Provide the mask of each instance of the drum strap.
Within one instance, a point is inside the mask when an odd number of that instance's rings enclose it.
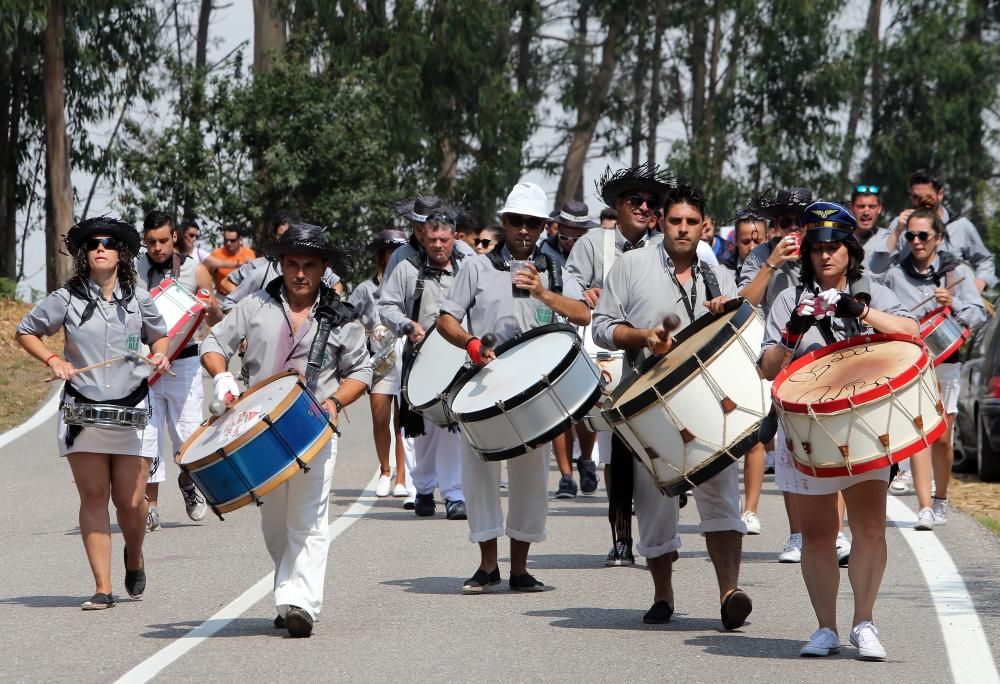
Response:
[[[134,407],[143,401],[148,394],[148,385],[147,380],[143,379],[139,386],[131,393],[122,398],[109,400],[93,400],[87,397],[69,383],[65,383],[65,393],[74,399],[75,403],[95,404],[99,403],[119,406]],[[80,425],[68,425],[65,437],[65,443],[67,447],[72,447],[76,437],[85,429]]]

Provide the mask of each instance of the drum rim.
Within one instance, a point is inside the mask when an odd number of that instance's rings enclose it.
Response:
[[[177,349],[175,353],[169,357],[170,362],[174,361],[189,344],[207,313],[207,308],[195,294],[191,294],[183,284],[172,278],[166,278],[150,291],[150,295],[155,304],[155,297],[170,287],[175,285],[187,294],[191,295],[195,302],[195,311],[188,310],[171,330],[167,333],[166,337],[172,337],[171,333],[185,325],[192,318],[197,318],[198,322],[193,326],[181,345]],[[163,374],[157,371],[152,371],[147,382],[151,386],[161,378]]]
[[[411,371],[413,367],[413,361],[408,364],[404,364],[405,368],[402,376],[400,389],[403,396],[413,411],[421,412],[441,401],[440,395],[447,395],[453,388],[464,369],[460,368],[452,379],[438,395],[430,401],[419,404],[413,404],[410,400],[408,390],[408,383]],[[430,338],[431,333],[436,330],[437,324],[437,320],[426,330],[423,339],[414,347],[411,357],[415,359],[426,341]]]
[[[228,409],[219,416],[212,416],[201,424],[184,442],[174,457],[175,463],[182,468],[200,469],[221,459],[220,450],[228,455],[238,450],[268,427],[264,421],[260,421],[230,443],[190,463],[182,463],[183,455],[208,428],[228,413]],[[269,384],[283,377],[296,376],[297,381],[293,390],[277,404],[273,410],[266,413],[273,422],[281,417],[301,394],[307,391],[303,376],[296,371],[290,370],[274,374],[262,380],[240,396],[238,401],[242,401]]]
[[[869,335],[860,335],[851,337],[820,348],[806,354],[792,362],[779,373],[772,382],[772,402],[780,406],[782,411],[800,414],[816,413],[827,414],[848,410],[854,406],[873,402],[907,386],[919,377],[920,373],[928,369],[932,365],[928,349],[919,337],[898,333],[874,333]],[[914,364],[895,377],[887,384],[844,398],[823,402],[813,402],[801,403],[782,400],[778,395],[778,390],[787,378],[815,360],[850,347],[865,343],[895,341],[914,343],[922,350]]]
[[[540,326],[523,332],[497,346],[494,351],[497,357],[514,347],[526,341],[552,332],[570,332],[575,339],[570,351],[550,370],[549,377],[558,378],[569,369],[575,358],[573,351],[580,352],[582,348],[582,341],[574,326],[562,323],[556,323]],[[504,412],[495,405],[469,412],[459,412],[454,410],[453,401],[468,382],[472,380],[486,366],[472,366],[461,369],[449,389],[447,407],[449,411],[455,418],[471,422],[480,421],[500,415]],[[504,409],[508,410],[518,407],[536,395],[547,385],[543,380],[539,380],[504,402]],[[602,389],[598,383],[598,390]]]
[[[610,397],[610,407],[601,411],[611,425],[634,416],[649,407],[661,394],[678,385],[700,368],[699,361],[705,362],[721,350],[733,337],[729,328],[723,328],[692,355],[683,361],[672,371],[637,396],[617,407],[617,402],[646,372],[669,356],[670,351],[662,355],[655,355],[646,359],[632,376],[621,381]],[[740,330],[755,316],[755,307],[743,298],[739,298],[742,304],[734,311],[721,314],[705,314],[683,329],[674,338],[674,345],[687,339],[727,315],[732,315],[731,323]]]

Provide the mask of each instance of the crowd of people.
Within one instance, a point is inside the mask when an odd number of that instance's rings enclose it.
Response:
[[[626,376],[671,350],[676,331],[666,322],[675,315],[683,328],[704,316],[723,316],[739,298],[756,307],[767,326],[757,363],[763,388],[793,361],[841,340],[872,332],[917,336],[922,315],[946,306],[961,324],[973,329],[987,320],[981,293],[997,283],[993,258],[970,222],[945,210],[943,183],[924,170],[910,177],[911,207],[882,227],[882,196],[877,186],[858,184],[845,204],[816,200],[806,188],[781,188],[753,198],[723,230],[707,212],[704,196],[654,164],[606,172],[596,185],[603,208],[594,219],[587,203],[569,199],[555,211],[538,184],[518,182],[506,197],[497,225],[473,227],[462,210],[430,195],[399,204],[397,224],[375,229],[369,248],[373,275],[349,288],[332,268],[339,250],[325,231],[285,211],[273,217],[264,257],[242,245],[239,228],[225,226],[223,247],[207,253],[197,247],[200,226],[153,211],[140,229],[111,217],[88,219],[70,228],[65,241],[76,263],[73,279],[39,303],[17,326],[20,344],[65,383],[63,402],[69,414],[88,403],[121,408],[129,429],[59,423],[59,452],[68,459],[80,496],[80,527],[96,590],[82,607],[90,611],[113,606],[109,501],[113,502],[125,542],[125,588],[132,598],[145,593],[144,534],[161,529],[157,508],[166,457],[195,432],[205,411],[201,371],[212,377],[213,399],[232,407],[243,393],[279,371],[298,371],[335,427],[341,411],[367,393],[379,474],[374,495],[401,499],[402,508],[421,518],[435,517],[440,500],[447,520],[464,521],[480,553],[473,574],[456,590],[476,595],[502,583],[497,540],[510,537],[509,590],[535,593],[547,587],[527,570],[530,547],[545,540],[549,499],[595,495],[602,478],[608,500],[609,566],[632,565],[635,551],[644,556],[652,578],[652,605],[641,619],[650,624],[667,623],[674,613],[673,564],[679,558],[679,509],[693,498],[719,590],[719,614],[725,630],[741,628],[753,609],[752,599],[738,584],[743,535],[762,533],[757,504],[769,469],[784,497],[790,537],[776,559],[800,564],[819,627],[800,650],[802,656],[824,656],[841,649],[836,614],[839,568],[847,565],[855,600],[850,639],[863,659],[886,659],[873,612],[886,562],[885,494],[915,492],[920,505],[916,529],[931,530],[946,523],[960,363],[955,354],[936,367],[948,428],[931,446],[913,455],[891,482],[889,466],[836,477],[816,477],[797,468],[782,426],[754,441],[739,466],[731,464],[681,496],[669,496],[618,433],[575,426],[503,463],[483,459],[446,411],[443,422],[412,403],[415,359],[449,351],[474,368],[496,360],[495,347],[557,321],[576,326],[588,345],[623,354]],[[275,626],[296,637],[309,636],[321,611],[329,539],[328,506],[337,447],[336,434],[305,469],[268,494],[260,511],[264,542],[275,564]],[[167,358],[167,325],[149,293],[168,278],[205,295],[207,336]],[[204,520],[210,506],[184,471],[177,482],[190,518]],[[51,352],[41,339],[66,331],[65,359]],[[560,475],[556,491],[549,492],[550,450]],[[332,330],[318,324],[320,314],[332,316]]]

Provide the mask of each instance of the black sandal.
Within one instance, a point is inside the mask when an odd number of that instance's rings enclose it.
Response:
[[[143,559],[143,567],[136,570],[128,570],[128,551],[127,546],[124,549],[125,577],[125,588],[130,597],[136,600],[141,599],[145,589],[146,583],[146,578],[144,568],[144,556]]]
[[[724,629],[733,630],[742,626],[752,611],[752,602],[749,596],[741,589],[738,588],[727,595],[721,606],[721,617]]]
[[[108,592],[107,594],[98,592],[93,595],[90,599],[81,604],[81,609],[85,611],[98,610],[102,610],[114,607],[116,602],[114,596]]]

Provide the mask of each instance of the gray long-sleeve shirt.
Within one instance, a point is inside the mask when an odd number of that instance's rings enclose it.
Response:
[[[593,315],[593,339],[596,344],[607,349],[616,349],[613,339],[614,330],[620,325],[641,328],[653,327],[660,324],[665,316],[672,313],[680,316],[682,328],[693,321],[683,300],[690,302],[692,288],[695,294],[693,312],[695,320],[709,311],[704,305],[708,299],[703,271],[708,268],[717,278],[721,296],[736,298],[736,285],[732,272],[723,266],[708,266],[699,261],[693,267],[691,281],[679,287],[673,276],[675,268],[672,260],[661,243],[654,249],[642,249],[630,251],[617,260],[610,270],[597,307]],[[626,353],[629,361],[635,368],[649,355],[648,350],[632,350]]]
[[[292,332],[290,311],[283,285],[277,300],[265,290],[259,290],[237,304],[229,315],[213,327],[210,335],[200,345],[200,355],[215,352],[223,355],[228,362],[245,337],[248,347],[242,360],[249,372],[249,381],[252,386],[273,374],[289,370],[305,372],[310,348],[318,328],[315,318],[316,302],[299,331]],[[356,379],[370,386],[372,378],[371,360],[365,344],[366,336],[362,324],[356,320],[333,329],[327,342],[323,365],[312,390],[321,401],[331,397],[343,379]]]
[[[19,333],[41,337],[54,335],[60,328],[65,328],[64,358],[77,369],[130,353],[141,354],[141,343],[152,344],[167,334],[167,326],[146,290],[137,287],[133,298],[124,304],[119,301],[122,294],[120,286],[115,286],[113,302],[105,301],[98,286],[92,281],[88,281],[89,293],[97,305],[86,323],[81,319],[88,302],[71,294],[67,287],[60,288],[51,293],[22,318],[17,327]],[[94,401],[118,399],[131,394],[150,374],[150,367],[142,361],[122,361],[74,375],[70,382],[80,392]]]
[[[403,327],[410,322],[414,304],[419,270],[410,260],[400,263],[382,285],[378,301],[379,314],[383,323],[396,335],[403,335]],[[435,322],[438,316],[441,302],[446,299],[453,286],[462,261],[452,261],[446,269],[434,270],[435,275],[425,274],[420,306],[420,310],[417,314],[417,322],[426,330]]]
[[[956,317],[970,329],[974,329],[986,322],[987,318],[983,301],[975,284],[973,270],[964,264],[959,264],[955,269],[947,274],[941,284],[941,288],[958,282],[952,290],[953,300],[951,308]],[[901,265],[893,265],[883,275],[882,281],[898,298],[905,307],[911,309],[933,295],[936,286],[933,280],[918,280],[907,273]],[[931,299],[912,312],[918,318],[940,306],[935,300]],[[936,270],[940,267],[941,259],[939,254],[935,254],[929,268]]]

